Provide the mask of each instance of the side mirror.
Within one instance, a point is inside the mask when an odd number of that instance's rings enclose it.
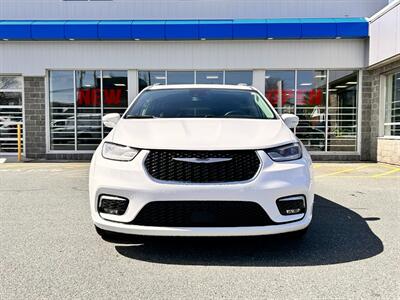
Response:
[[[104,125],[109,128],[114,128],[120,119],[120,115],[117,113],[111,113],[103,116],[102,120]]]
[[[281,117],[285,124],[291,129],[295,128],[298,125],[299,121],[299,117],[293,114],[282,114]]]

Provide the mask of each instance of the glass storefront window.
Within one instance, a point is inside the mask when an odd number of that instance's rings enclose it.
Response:
[[[243,84],[251,86],[252,84],[253,78],[253,72],[251,71],[225,71],[225,84],[233,84],[231,85]]]
[[[13,153],[17,152],[17,122],[21,124],[23,120],[22,105],[22,77],[18,76],[0,76],[0,153]]]
[[[0,90],[21,90],[22,88],[22,77],[18,76],[0,76]]]
[[[127,88],[128,84],[127,71],[102,71],[103,105],[103,115],[110,113],[118,113],[121,115],[124,113],[128,105],[128,92]],[[106,136],[111,130],[110,128],[103,126],[104,136]]]
[[[150,86],[156,84],[162,84],[162,85],[166,84],[166,71],[140,71],[138,72],[139,84],[139,92],[141,91],[148,86]]]
[[[100,71],[76,71],[76,111],[77,133],[77,150],[94,150],[100,142],[102,138],[102,124],[100,84]]]
[[[265,75],[265,93],[266,97],[271,103],[275,107],[279,114],[288,113],[294,114],[295,102],[295,71],[290,71],[280,70],[278,71],[267,71]]]
[[[325,151],[326,121],[326,71],[313,71],[305,70],[297,72],[296,110],[296,114],[300,119],[299,124],[296,128],[296,134],[299,138],[310,151]]]
[[[70,151],[79,150],[86,151],[90,151],[94,150],[104,137],[108,134],[110,130],[102,126],[102,115],[109,113],[116,112],[122,114],[126,109],[128,105],[128,86],[127,71],[100,71],[96,70],[90,71],[49,71],[49,96],[50,142],[50,150]]]
[[[195,83],[194,78],[194,72],[192,71],[167,71],[167,84],[193,84]]]
[[[328,118],[328,132],[327,145],[328,151],[357,151],[357,101],[358,79],[358,71],[329,71],[329,82],[328,93],[329,91],[328,112],[327,114]]]
[[[74,80],[74,71],[51,71],[49,85],[50,109],[49,113],[50,119],[50,150],[75,150],[75,112]]]
[[[251,86],[253,73],[252,71],[219,71],[138,71],[139,87],[139,92],[148,86],[156,84],[233,84],[231,85],[243,84]]]
[[[222,71],[197,71],[196,74],[196,84],[223,84],[223,76],[224,76]]]
[[[387,76],[386,98],[385,105],[385,112],[384,135],[387,136],[400,136],[400,72],[398,72]]]

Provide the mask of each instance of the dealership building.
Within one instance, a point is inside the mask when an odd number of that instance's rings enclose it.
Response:
[[[24,157],[28,159],[89,159],[96,147],[109,130],[102,125],[101,119],[104,114],[115,112],[122,113],[142,89],[152,84],[244,84],[254,86],[264,94],[280,113],[294,113],[301,119],[295,133],[317,160],[379,161],[400,164],[400,1],[374,0],[270,0],[43,0],[0,0],[0,157],[15,156],[17,149],[17,136],[16,123],[22,124],[22,145]]]

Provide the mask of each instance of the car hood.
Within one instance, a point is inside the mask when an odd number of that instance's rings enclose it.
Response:
[[[161,119],[121,119],[116,126],[109,137],[112,142],[142,149],[160,149],[183,150],[226,150],[259,149],[276,146],[296,141],[295,137],[293,134],[280,119],[272,120],[236,119],[210,119],[206,118],[192,119]]]

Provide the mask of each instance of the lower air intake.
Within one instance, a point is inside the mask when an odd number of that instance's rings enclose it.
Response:
[[[146,204],[131,224],[147,226],[174,227],[230,227],[253,226],[264,226],[274,224],[261,206],[254,202],[238,201],[157,201]]]

